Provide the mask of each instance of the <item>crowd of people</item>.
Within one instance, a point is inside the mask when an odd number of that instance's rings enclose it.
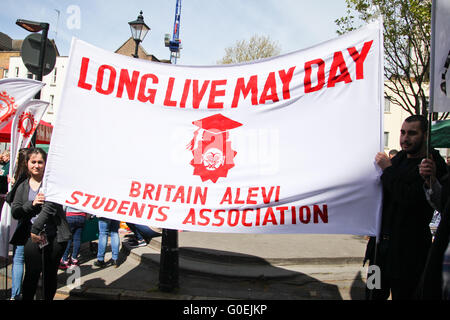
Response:
[[[81,237],[87,219],[92,218],[88,213],[45,200],[45,196],[41,191],[41,187],[45,169],[47,157],[46,152],[40,148],[20,149],[18,154],[16,170],[10,180],[12,189],[7,193],[6,200],[7,204],[11,206],[11,215],[18,223],[10,241],[13,246],[13,254],[11,300],[34,300],[39,279],[43,274],[43,294],[45,300],[53,300],[57,287],[57,275],[58,269],[65,269],[73,265],[78,265],[81,242]],[[104,260],[108,237],[111,237],[112,258],[109,264],[117,266],[120,242],[118,233],[119,221],[102,218],[98,218],[98,247],[97,260],[93,265],[105,268],[108,264]],[[129,243],[130,248],[147,245],[151,238],[160,234],[145,226],[132,225],[137,239]]]
[[[377,265],[381,272],[381,286],[366,290],[368,299],[450,299],[450,249],[449,245],[450,227],[450,187],[449,176],[450,156],[446,163],[437,150],[427,148],[427,118],[416,115],[407,118],[402,125],[400,139],[401,151],[392,151],[388,155],[382,152],[376,154],[375,161],[382,171],[381,178],[383,189],[383,204],[380,235],[369,239],[364,263],[367,259],[370,265]],[[35,295],[39,278],[43,272],[43,291],[46,300],[52,300],[56,292],[58,268],[66,269],[73,265],[78,265],[82,234],[86,224],[92,217],[87,213],[46,200],[41,188],[47,156],[41,148],[20,149],[14,174],[10,179],[12,186],[6,197],[6,201],[11,207],[11,216],[19,222],[10,242],[13,246],[12,288],[11,299],[33,300]],[[111,265],[117,267],[120,243],[119,232],[119,221],[98,217],[98,245],[96,267],[102,268]],[[146,226],[127,223],[136,238],[128,243],[132,247],[145,246],[151,238],[159,234]],[[440,218],[433,240],[429,225],[435,212],[439,212]],[[108,241],[110,236],[112,256],[111,261],[105,262],[105,253]],[[3,162],[10,159],[2,155]]]

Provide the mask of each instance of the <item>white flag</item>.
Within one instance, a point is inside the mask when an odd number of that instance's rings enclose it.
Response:
[[[305,50],[246,64],[192,67],[144,61],[109,52],[75,39],[72,44],[65,85],[52,137],[44,179],[44,192],[47,200],[70,206],[102,217],[163,228],[213,232],[256,233],[338,233],[376,235],[381,204],[381,186],[374,156],[382,149],[383,89],[383,47],[381,22],[377,21],[358,30]],[[117,163],[117,153],[125,157],[126,163]]]
[[[449,69],[450,59],[450,0],[433,0],[432,21],[431,66],[430,106],[430,112],[450,112],[450,73]]]
[[[17,220],[13,219],[11,213],[11,208],[6,201],[3,205],[1,212],[0,229],[0,257],[8,257],[9,247],[9,242],[17,226]]]
[[[10,172],[13,173],[15,169],[15,162],[19,150],[28,146],[29,143],[38,126],[40,121],[45,113],[49,103],[41,100],[30,100],[17,112],[12,123],[11,130],[11,155]]]
[[[11,147],[10,168],[10,172],[9,176],[12,177],[15,171],[16,160],[18,151],[28,145],[40,121],[46,110],[49,103],[41,100],[30,100],[19,107],[16,112],[11,127]],[[0,229],[0,256],[8,257],[9,242],[17,226],[17,220],[12,218],[10,206],[6,203],[4,203],[1,214]]]
[[[30,79],[13,78],[9,79],[0,79],[0,129],[7,125],[13,118],[19,107],[29,100],[33,98],[36,94],[45,84],[39,81]]]

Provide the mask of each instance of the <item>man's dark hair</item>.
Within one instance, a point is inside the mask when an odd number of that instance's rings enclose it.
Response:
[[[422,131],[423,134],[427,133],[428,129],[428,121],[425,116],[419,115],[412,115],[405,119],[404,121],[409,123],[419,121],[420,123],[420,127]]]

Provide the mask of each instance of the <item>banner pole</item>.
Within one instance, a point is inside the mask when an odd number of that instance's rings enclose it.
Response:
[[[431,150],[431,132],[432,114],[432,109],[429,108],[428,120],[427,137],[427,143],[426,158],[428,159],[430,158]],[[431,177],[430,178],[431,180]],[[431,184],[430,185],[431,187]]]
[[[369,267],[371,265],[376,265],[377,267],[378,259],[378,251],[379,239],[379,235],[377,235],[375,239],[374,256],[373,263],[369,263]],[[372,288],[371,290],[370,288],[368,300],[374,300],[373,294],[374,296],[374,290],[377,288]],[[367,287],[367,282],[366,285]]]
[[[7,299],[8,282],[8,267],[9,253],[7,257],[6,256],[5,265],[5,298]]]
[[[384,23],[383,16],[379,10],[380,10],[378,7],[377,9],[380,15],[379,18],[380,29],[379,27],[380,50],[379,55],[380,59],[379,82],[380,87],[379,90],[380,97],[384,97],[384,80],[383,76],[384,72],[384,36],[383,32],[384,28],[383,25]],[[371,260],[368,265],[377,265],[378,261],[378,248],[381,230],[380,224],[375,239],[374,253],[373,264]],[[385,102],[383,98],[380,99],[381,104],[380,111],[380,118],[381,126],[380,135],[384,130],[384,121],[383,114],[384,110]],[[374,300],[373,296],[375,288],[371,288],[369,292],[368,300]],[[380,137],[380,150],[383,151],[384,147],[383,137]],[[382,210],[380,213],[380,219],[378,219],[378,223],[380,223],[382,216]],[[366,289],[367,287],[367,281],[366,283]]]
[[[435,48],[435,43],[436,39],[435,34],[436,26],[435,22],[436,16],[436,5],[435,0],[432,1],[431,26],[431,40],[430,49],[431,53],[430,62],[430,87],[428,107],[428,119],[427,138],[426,159],[430,158],[431,146],[431,128],[432,116],[434,109],[434,88],[435,82],[434,84],[435,54],[434,52]]]
[[[42,247],[41,255],[42,271],[41,275],[42,277],[42,300],[45,300],[45,256],[44,249],[45,251],[45,247],[46,246]]]

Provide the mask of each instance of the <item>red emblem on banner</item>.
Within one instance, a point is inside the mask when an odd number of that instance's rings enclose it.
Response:
[[[243,125],[220,114],[215,115],[192,122],[192,123],[200,128],[194,132],[194,137],[188,147],[192,151],[194,158],[190,163],[194,168],[193,174],[201,177],[202,181],[210,180],[215,183],[219,177],[227,177],[228,172],[234,165],[234,158],[237,152],[231,149],[231,141],[228,140],[229,134],[227,131]]]
[[[37,122],[36,122],[34,117],[32,113],[26,112],[28,113],[23,113],[19,116],[18,131],[22,134],[24,138],[27,138],[31,136],[34,132],[37,126]]]
[[[15,100],[14,97],[9,96],[6,91],[2,91],[1,93],[0,91],[0,123],[8,122],[13,115],[15,114],[17,107],[15,104]]]

